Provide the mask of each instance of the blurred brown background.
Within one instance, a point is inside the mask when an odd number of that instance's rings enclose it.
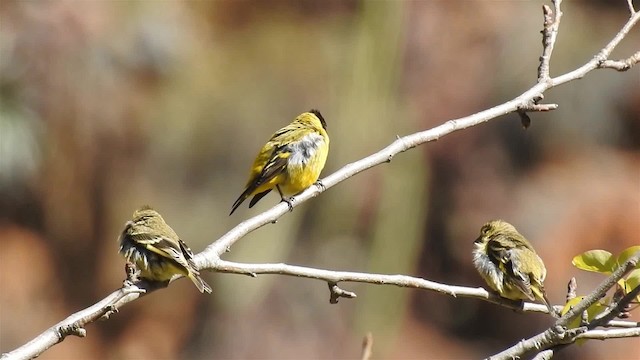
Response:
[[[269,195],[251,211],[244,206],[232,217],[227,216],[232,203],[241,192],[253,157],[272,133],[309,108],[319,108],[327,119],[332,149],[323,175],[385,147],[397,136],[423,130],[511,99],[535,83],[540,52],[541,2],[483,1],[2,1],[0,2],[0,351],[13,350],[69,314],[96,302],[122,283],[124,262],[117,254],[116,238],[135,208],[145,203],[156,207],[196,253],[244,219],[278,203],[277,195]],[[615,253],[640,242],[640,74],[638,66],[625,74],[605,69],[546,93],[547,101],[561,104],[556,112],[531,115],[534,124],[525,132],[514,114],[445,137],[396,157],[393,162],[359,174],[240,241],[225,258],[249,262],[284,262],[328,269],[408,274],[446,283],[483,286],[471,263],[472,242],[484,221],[501,217],[515,224],[535,245],[548,267],[547,292],[554,303],[563,303],[567,279],[576,275],[581,293],[589,292],[603,277],[575,270],[570,263],[575,254],[599,247]],[[89,325],[86,339],[70,338],[43,354],[42,359],[358,358],[361,340],[368,330],[374,334],[374,359],[478,358],[488,356],[546,328],[552,321],[543,315],[519,314],[478,300],[449,298],[429,292],[361,284],[342,284],[359,296],[330,306],[326,283],[279,276],[248,277],[205,273],[215,293],[204,297],[186,280],[127,306],[111,320]],[[568,2],[551,66],[553,76],[581,66],[611,39],[629,16],[625,0]],[[637,338],[577,345],[558,355],[558,359],[632,358]],[[640,35],[635,29],[614,54],[616,58],[633,54]]]

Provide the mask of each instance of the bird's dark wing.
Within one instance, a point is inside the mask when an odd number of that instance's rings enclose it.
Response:
[[[233,204],[231,214],[261,185],[270,181],[285,171],[290,153],[287,149],[287,146],[280,146],[273,149],[272,153],[270,154],[269,159],[258,175],[251,179],[246,188],[243,192]],[[251,208],[258,201],[268,193],[268,191],[256,195],[251,201],[250,206]]]
[[[200,274],[199,273],[196,269],[195,263],[193,259],[193,254],[191,250],[182,240],[178,240],[180,248],[184,257],[189,265],[190,265],[191,270],[196,274]]]
[[[497,240],[499,241],[490,241],[487,247],[488,256],[500,267],[500,269],[508,274],[505,278],[510,284],[518,289],[531,300],[536,300],[531,289],[531,284],[529,274],[522,272],[518,265],[521,260],[517,258],[517,252],[505,245],[505,242]]]
[[[260,173],[254,181],[255,185],[255,188],[271,180],[282,173],[286,168],[288,161],[288,159],[291,154],[289,150],[287,145],[283,145],[275,148],[269,160]]]
[[[531,285],[530,274],[523,272],[521,268],[516,265],[521,263],[522,259],[518,259],[518,253],[510,249],[507,253],[507,258],[508,260],[505,264],[505,266],[511,275],[511,283],[517,288],[531,300],[534,301],[535,297],[532,291]]]

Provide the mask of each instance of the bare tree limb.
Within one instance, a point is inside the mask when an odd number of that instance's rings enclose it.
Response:
[[[518,112],[525,126],[528,111],[548,111],[557,108],[557,104],[538,104],[546,90],[580,78],[597,68],[610,68],[622,71],[638,63],[638,52],[626,60],[616,61],[608,59],[612,51],[627,35],[640,19],[640,13],[635,11],[629,0],[631,16],[627,22],[609,43],[587,63],[568,73],[551,78],[548,69],[561,15],[560,0],[553,0],[555,11],[552,18],[550,8],[544,8],[545,26],[543,33],[544,48],[537,83],[516,98],[491,108],[466,117],[450,120],[432,129],[400,137],[382,150],[365,158],[346,165],[295,197],[293,208],[318,195],[327,189],[367,169],[391,161],[395,155],[454,132],[474,126],[513,112]],[[194,258],[198,268],[254,276],[261,273],[279,274],[321,279],[337,286],[338,282],[345,281],[392,285],[427,289],[455,297],[462,296],[479,298],[518,310],[526,311],[547,312],[543,305],[526,303],[517,306],[482,289],[445,285],[418,278],[401,275],[383,275],[343,272],[307,268],[281,264],[264,264],[258,265],[240,264],[222,261],[220,257],[231,248],[233,244],[250,232],[277,220],[289,211],[288,203],[280,203],[272,208],[241,223],[211,244]],[[167,284],[148,284],[137,282],[117,290],[89,308],[78,312],[50,328],[31,341],[15,350],[2,355],[2,359],[28,359],[36,357],[69,335],[85,336],[84,325],[106,317],[142,295],[142,289],[148,293]],[[562,331],[541,334],[532,342],[520,343],[539,350],[541,344],[570,342],[586,331],[574,329],[564,331],[563,326],[558,326]],[[544,39],[548,16],[550,20],[548,38]]]
[[[255,276],[268,274],[307,278],[326,282],[330,284],[344,282],[350,282],[380,285],[388,285],[433,291],[456,298],[461,297],[474,298],[487,301],[513,310],[525,312],[548,313],[548,309],[544,305],[526,302],[522,303],[500,297],[482,288],[475,288],[443,284],[416,277],[401,275],[391,275],[343,271],[336,271],[299,266],[280,263],[274,264],[267,263],[257,264],[250,264],[227,261],[219,259],[214,269],[216,272]],[[600,326],[630,328],[639,326],[638,322],[613,320]]]
[[[292,265],[282,263],[272,264],[268,263],[252,264],[233,262],[219,259],[214,269],[215,272],[254,276],[270,274],[275,275],[281,275],[313,279],[333,284],[344,282],[364,283],[378,285],[387,285],[433,291],[456,298],[461,297],[480,299],[517,311],[525,312],[548,313],[547,307],[541,304],[525,302],[521,303],[500,297],[482,288],[475,288],[451,285],[439,283],[420,278],[403,275],[392,275],[343,271],[336,271]],[[605,326],[625,328],[631,328],[640,326],[639,322],[616,320],[612,320],[598,326]],[[561,311],[561,306],[556,308]]]
[[[403,275],[390,275],[342,271],[334,271],[284,264],[248,264],[219,260],[215,268],[216,272],[240,274],[274,274],[308,278],[327,282],[331,286],[343,282],[352,282],[382,285],[389,285],[434,291],[454,297],[468,297],[482,299],[517,311],[528,312],[548,313],[546,306],[539,304],[513,301],[499,296],[482,288],[474,288],[450,285],[435,282],[420,278]],[[354,293],[349,293],[354,295],[345,297],[355,297]]]

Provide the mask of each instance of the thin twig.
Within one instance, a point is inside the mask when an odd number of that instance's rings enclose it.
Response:
[[[640,327],[635,327],[637,328],[621,329],[593,330],[590,330],[584,333],[577,336],[575,340],[582,339],[587,339],[602,340],[618,338],[640,337]]]
[[[608,323],[610,321],[615,318],[624,311],[624,308],[640,294],[640,286],[638,286],[630,291],[630,292],[623,297],[613,306],[591,322],[588,327],[591,329],[601,326]]]
[[[460,297],[481,299],[517,311],[525,312],[548,313],[548,309],[544,305],[526,302],[518,302],[503,298],[482,288],[476,288],[443,284],[420,278],[403,275],[392,275],[342,271],[334,271],[280,263],[276,264],[249,264],[219,260],[214,270],[218,272],[240,274],[252,273],[256,275],[265,274],[274,274],[313,279],[327,282],[331,286],[343,282],[351,282],[381,285],[388,285],[433,291],[456,298]],[[636,323],[629,322],[628,326],[632,326]]]
[[[575,80],[581,78],[586,74],[594,69],[599,67],[602,63],[606,61],[612,52],[617,46],[628,34],[631,30],[640,20],[640,12],[635,12],[623,27],[605,47],[591,60],[579,68],[560,76],[555,77],[550,80],[552,87],[557,86],[566,82]]]
[[[551,57],[555,44],[559,28],[560,21],[562,16],[562,12],[560,8],[562,0],[552,0],[554,7],[554,12],[547,4],[543,5],[543,19],[544,17],[542,34],[543,52],[540,58],[540,64],[538,70],[538,83],[546,82],[550,77],[550,63]]]
[[[372,333],[370,332],[369,331],[363,339],[361,356],[361,360],[370,360],[372,355],[373,339]]]
[[[635,12],[629,0],[631,15],[630,19],[609,43],[591,60],[577,69],[554,78],[549,78],[548,71],[542,63],[539,71],[546,80],[539,82],[517,97],[494,107],[463,118],[450,120],[434,128],[399,138],[382,150],[365,158],[345,166],[295,197],[294,208],[327,189],[367,169],[387,162],[397,154],[454,132],[474,126],[513,112],[540,111],[538,102],[546,90],[583,77],[594,69],[601,68],[612,68],[621,71],[626,65],[608,59],[612,51],[627,35],[640,19],[640,12]],[[383,275],[337,272],[299,267],[292,269],[283,264],[266,264],[266,266],[254,265],[236,266],[235,270],[229,268],[226,272],[239,273],[254,276],[259,273],[280,273],[273,267],[280,268],[282,274],[288,275],[290,271],[304,273],[310,278],[334,279],[336,284],[340,281],[365,282],[430,289],[456,297],[463,296],[483,298],[504,306],[509,306],[507,301],[480,288],[472,288],[449,286],[422,279],[399,275]],[[30,342],[13,351],[2,355],[2,359],[28,359],[36,357],[71,334],[85,334],[81,331],[60,331],[70,329],[84,329],[85,325],[111,314],[124,305],[138,298],[142,294],[135,292],[126,293],[125,287],[109,295],[95,305],[71,315],[66,319],[48,329]],[[198,269],[207,269],[222,271],[220,256],[229,251],[233,244],[250,232],[270,223],[274,222],[289,211],[289,206],[283,202],[272,208],[241,223],[208,246],[205,250],[193,257]],[[544,305],[524,303],[521,310],[528,311],[546,312]],[[555,18],[553,22],[557,27],[561,15],[560,0],[553,1],[555,8]],[[544,54],[551,55],[557,32],[547,39],[551,46],[545,46]],[[630,67],[637,62],[638,52],[628,59]],[[566,331],[575,338],[579,330]],[[547,109],[552,110],[553,104],[549,104]],[[153,289],[143,287],[148,292]],[[545,336],[560,336],[546,334]]]
[[[626,71],[632,68],[636,64],[640,61],[640,50],[627,59],[617,60],[605,60],[599,63],[599,68],[606,68],[613,69],[619,71]]]
[[[627,328],[640,327],[640,322],[635,321],[619,320],[611,320],[606,324],[601,325],[601,326],[606,327]]]

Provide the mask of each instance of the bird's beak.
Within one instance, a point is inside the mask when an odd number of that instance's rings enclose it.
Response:
[[[474,240],[474,244],[481,244],[482,242],[482,236],[479,236],[478,238]]]

